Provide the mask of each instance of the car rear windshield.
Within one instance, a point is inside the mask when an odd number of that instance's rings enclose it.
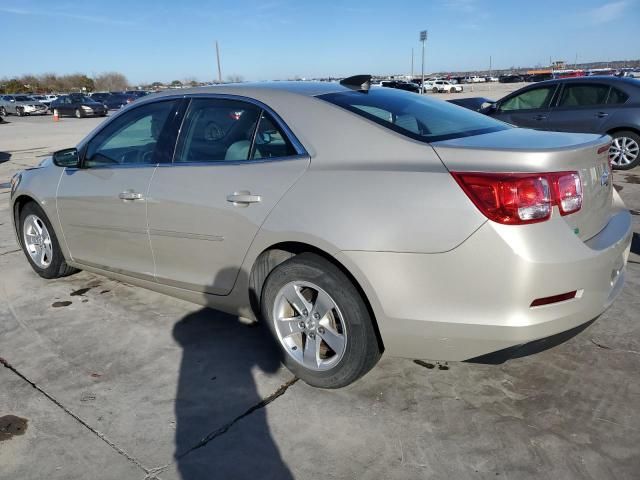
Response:
[[[353,91],[325,94],[317,97],[321,99],[343,108],[408,137],[425,142],[431,142],[476,135],[512,128],[506,124],[476,112],[446,102],[399,90],[373,87],[367,91]]]

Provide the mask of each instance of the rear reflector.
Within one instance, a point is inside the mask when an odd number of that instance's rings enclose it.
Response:
[[[582,186],[579,174],[575,172],[561,172],[534,174],[508,173],[482,173],[452,172],[453,177],[480,211],[489,219],[502,224],[517,225],[541,222],[550,218],[553,206],[558,205],[561,215],[566,215],[580,210],[582,203]]]
[[[573,299],[576,297],[577,290],[565,293],[548,297],[539,298],[535,300],[531,303],[530,307],[534,307],[541,306]]]

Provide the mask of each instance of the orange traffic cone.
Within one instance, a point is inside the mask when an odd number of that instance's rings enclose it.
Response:
[[[53,121],[55,122],[59,121],[59,114],[57,109],[54,109],[53,112]]]

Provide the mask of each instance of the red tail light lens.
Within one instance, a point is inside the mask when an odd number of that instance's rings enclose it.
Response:
[[[563,173],[554,174],[554,183],[555,196],[561,215],[566,215],[575,212],[581,209],[583,196],[582,191],[582,186],[580,178],[578,174],[574,172],[567,172]]]
[[[580,178],[577,172],[562,172],[546,174],[481,173],[451,172],[455,179],[479,210],[489,219],[502,224],[515,225],[533,223],[544,221],[550,218],[553,205],[558,204],[562,216],[578,211],[582,204],[582,188]]]

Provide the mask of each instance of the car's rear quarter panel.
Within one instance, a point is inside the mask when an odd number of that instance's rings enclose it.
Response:
[[[349,112],[317,99],[303,97],[297,102],[269,102],[283,118],[310,153],[311,164],[308,170],[286,194],[263,224],[260,240],[283,241],[294,236],[306,236],[323,239],[337,250],[360,250],[435,253],[451,250],[461,243],[485,222],[486,218],[476,209],[456,183],[430,146],[407,138]]]

